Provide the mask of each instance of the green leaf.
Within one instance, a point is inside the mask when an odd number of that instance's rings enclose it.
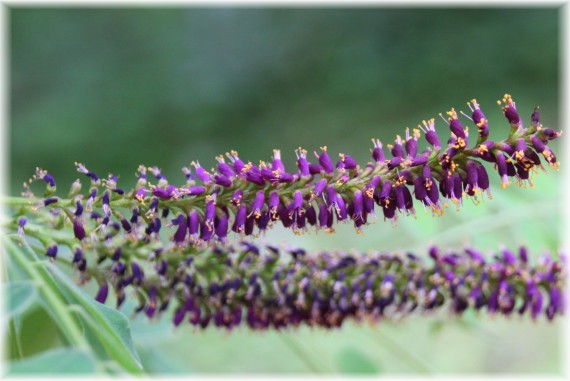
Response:
[[[37,300],[38,292],[33,282],[29,281],[19,281],[17,282],[13,282],[6,284],[2,284],[0,292],[2,292],[6,295],[8,300],[6,313],[8,320],[20,315],[29,309]]]
[[[376,374],[380,373],[376,363],[359,350],[355,348],[346,348],[342,350],[337,359],[338,368],[341,373],[355,374],[353,373],[368,374]]]
[[[38,355],[32,356],[20,361],[12,362],[8,364],[8,372],[10,375],[21,374],[76,374],[80,373],[84,374],[95,373],[96,369],[96,365],[95,360],[90,354],[80,350],[69,348],[59,348],[44,352]]]
[[[139,352],[146,372],[150,374],[176,374],[189,373],[188,368],[175,358],[165,353],[161,349],[156,349],[151,346],[144,348],[139,346]]]
[[[139,373],[142,369],[142,364],[135,349],[132,338],[129,321],[125,315],[116,310],[98,302],[91,296],[85,293],[75,284],[55,265],[51,265],[49,269],[54,275],[58,283],[66,292],[71,298],[70,302],[81,305],[84,309],[84,313],[80,314],[89,327],[95,331],[98,338],[111,357],[129,371]]]
[[[89,351],[89,345],[83,336],[83,330],[79,318],[73,316],[68,308],[68,303],[52,276],[47,270],[45,265],[45,261],[39,261],[37,256],[25,239],[18,235],[9,235],[5,236],[0,236],[0,240],[3,244],[2,247],[6,252],[14,265],[20,269],[25,276],[32,280],[38,285],[37,290],[41,296],[40,301],[50,315],[57,324],[69,343],[85,351]]]

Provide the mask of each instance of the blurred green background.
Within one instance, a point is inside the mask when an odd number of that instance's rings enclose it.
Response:
[[[54,173],[62,193],[77,176],[72,162],[80,161],[99,174],[116,173],[125,187],[133,185],[138,164],[158,165],[173,183],[185,181],[179,169],[197,158],[206,168],[215,165],[214,156],[236,148],[243,160],[268,160],[274,148],[282,148],[285,164],[294,165],[294,149],[301,145],[311,151],[327,144],[331,153],[344,152],[365,163],[369,157],[370,137],[390,142],[396,134],[452,107],[466,110],[465,102],[476,96],[491,122],[491,138],[503,139],[509,128],[495,102],[506,92],[512,93],[526,121],[535,105],[541,106],[543,124],[559,130],[559,46],[560,10],[555,8],[369,9],[259,9],[218,7],[210,9],[188,8],[96,9],[10,8],[10,192],[17,195],[38,164]],[[134,323],[134,336],[148,372],[316,372],[445,373],[517,372],[559,373],[562,323],[530,322],[525,319],[468,315],[458,320],[443,313],[433,318],[415,317],[397,325],[385,323],[375,327],[348,325],[336,332],[303,329],[293,332],[253,333],[243,329],[230,333],[213,330],[194,332],[190,326],[173,331],[168,321],[150,324],[139,318]],[[504,244],[514,248],[523,243],[529,245],[536,257],[544,250],[557,251],[560,233],[560,173],[538,174],[534,189],[499,188],[497,175],[492,176],[494,199],[477,206],[468,200],[459,212],[452,208],[442,218],[433,218],[420,208],[417,218],[401,218],[396,227],[380,221],[357,236],[349,225],[340,227],[336,235],[314,234],[299,237],[277,228],[259,240],[316,249],[380,249],[424,251],[431,242],[456,249],[468,242],[490,251]],[[22,344],[27,355],[59,343],[40,312],[35,312],[23,323],[33,328],[43,323],[45,335],[30,335]],[[440,122],[440,137],[448,132]]]

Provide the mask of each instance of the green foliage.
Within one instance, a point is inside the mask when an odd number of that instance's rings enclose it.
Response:
[[[57,348],[19,361],[15,361],[9,364],[8,375],[12,375],[55,374],[93,374],[96,369],[96,361],[90,353],[72,348]]]
[[[11,259],[11,263],[29,276],[29,282],[15,282],[6,287],[10,292],[10,318],[14,317],[41,300],[34,296],[37,290],[42,299],[42,305],[59,328],[66,340],[70,353],[83,357],[77,368],[70,368],[79,372],[88,370],[85,358],[96,360],[98,354],[101,360],[112,359],[119,367],[119,371],[138,374],[142,372],[142,365],[134,347],[128,319],[120,312],[97,302],[74,284],[60,269],[45,260],[40,260],[34,250],[25,240],[18,236],[4,237],[2,242],[7,256]],[[45,354],[29,360],[33,366],[30,371],[36,370],[48,361],[52,354]],[[97,364],[97,369],[103,370],[109,365],[102,361]],[[21,372],[25,371],[25,361],[15,367]],[[19,332],[12,331],[12,340],[19,340]],[[99,344],[106,352],[98,351]]]
[[[354,348],[346,348],[339,353],[338,358],[338,367],[341,373],[355,374],[379,374],[379,366],[366,356],[361,350]]]
[[[7,296],[8,304],[7,302],[6,318],[12,319],[25,312],[37,302],[38,293],[35,284],[30,281],[17,281],[1,285],[0,292]]]

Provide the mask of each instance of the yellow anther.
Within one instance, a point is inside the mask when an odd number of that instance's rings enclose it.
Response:
[[[419,129],[413,129],[413,136],[418,139],[419,138],[421,137],[421,133]]]

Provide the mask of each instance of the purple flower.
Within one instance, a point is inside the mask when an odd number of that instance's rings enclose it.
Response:
[[[469,102],[466,103],[472,112],[472,120],[478,128],[479,135],[482,140],[485,140],[489,134],[489,130],[488,121],[486,117],[480,109],[479,105],[475,98]]]
[[[58,202],[60,200],[56,197],[51,197],[43,200],[43,205],[46,206],[53,204]]]
[[[321,147],[321,153],[319,156],[316,152],[315,155],[318,159],[320,165],[324,171],[328,174],[329,174],[333,173],[334,169],[331,159],[327,152],[327,148],[328,147],[325,146]]]
[[[207,184],[211,182],[211,178],[209,173],[198,163],[200,162],[194,162],[194,161],[190,164],[195,167],[196,176],[205,184]]]
[[[215,158],[218,162],[218,169],[219,173],[229,179],[233,178],[235,176],[235,172],[225,161],[223,156],[220,155]]]
[[[52,245],[47,247],[46,254],[48,257],[54,260],[55,260],[58,252],[58,246],[56,245]]]
[[[104,304],[107,298],[109,289],[108,290],[108,285],[107,283],[103,283],[100,287],[97,294],[95,298],[96,301],[102,304]]]
[[[299,169],[301,176],[309,176],[311,175],[309,162],[308,162],[306,158],[307,156],[307,151],[301,148],[298,149],[294,151],[297,157],[297,165]]]
[[[502,108],[504,116],[505,116],[513,128],[517,129],[522,128],[522,122],[516,108],[516,105],[512,98],[510,94],[505,94],[502,100],[497,101],[498,105]]]
[[[81,218],[75,218],[73,225],[73,229],[75,237],[80,241],[84,239],[86,235]]]
[[[97,184],[101,181],[100,180],[98,176],[94,173],[88,170],[83,164],[79,163],[76,162],[75,164],[76,168],[79,173],[82,173],[91,178],[92,183]]]
[[[18,220],[18,233],[19,235],[23,235],[24,234],[25,224],[26,226],[28,219],[24,217],[20,217]]]
[[[419,128],[424,132],[426,140],[436,149],[440,149],[441,148],[441,144],[439,138],[436,133],[435,130],[435,119],[433,118],[426,121],[422,121],[423,127],[420,125],[418,125],[418,129]]]

